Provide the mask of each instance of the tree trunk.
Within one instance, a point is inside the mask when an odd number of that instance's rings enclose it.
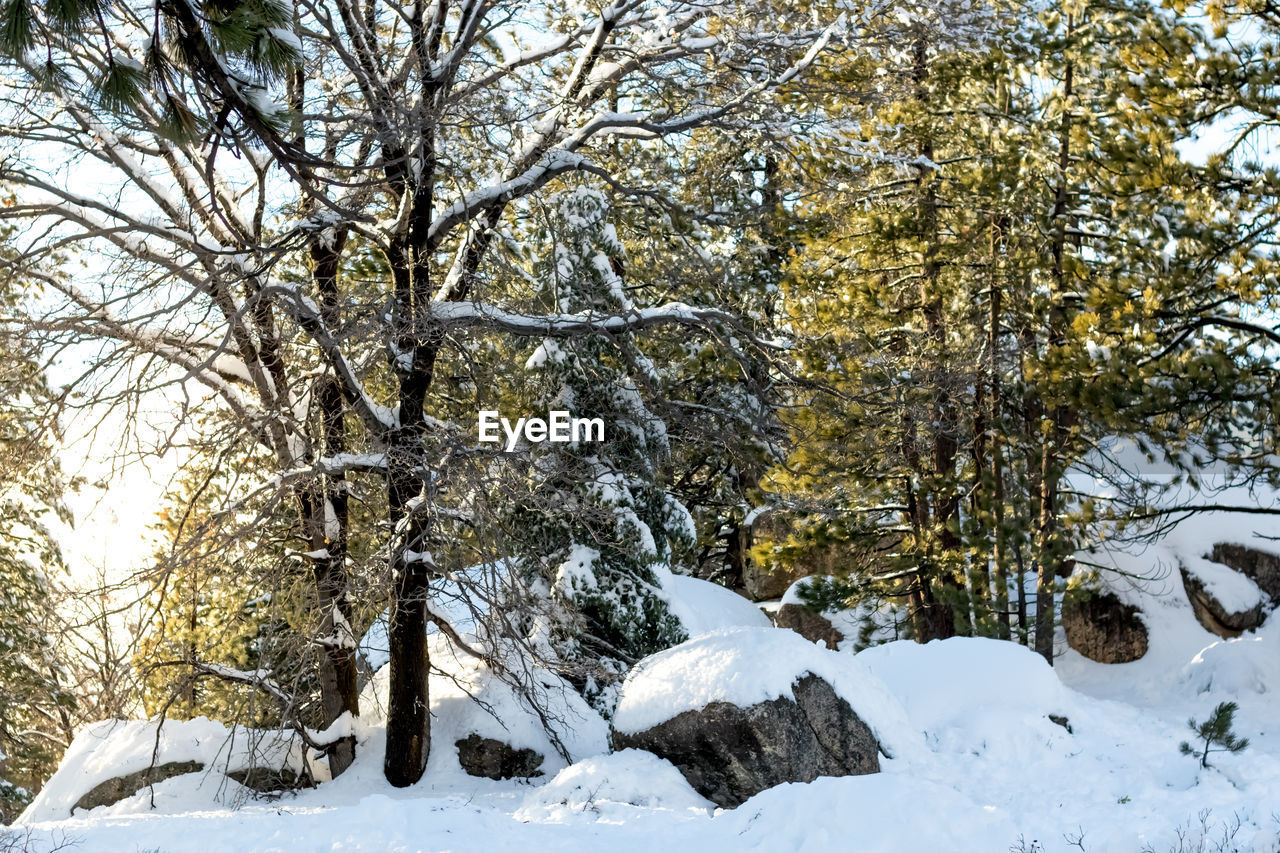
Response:
[[[307,488],[301,499],[321,617],[320,631],[324,653],[319,673],[324,724],[329,726],[345,713],[358,718],[359,710],[353,609],[348,594],[347,557],[349,519],[346,475],[336,472],[327,474]],[[330,329],[340,328],[341,312],[337,275],[348,231],[341,228],[311,237],[309,248],[322,318]],[[319,413],[323,455],[332,458],[346,451],[344,420],[345,404],[339,384],[330,375],[319,380],[314,394]],[[351,736],[338,739],[328,748],[329,768],[335,777],[347,769],[355,757],[355,738]]]
[[[956,438],[958,417],[948,380],[947,325],[940,282],[938,203],[932,166],[934,148],[931,130],[926,130],[918,140],[916,176],[922,256],[921,302],[923,306],[926,337],[930,345],[927,361],[929,380],[932,384],[932,474],[928,491],[933,504],[932,523],[938,532],[938,559],[930,569],[930,581],[960,600],[964,591],[949,561],[959,556],[961,543],[958,533],[959,498],[954,481],[958,443]],[[916,99],[927,113],[930,106],[928,48],[925,33],[921,31],[916,37],[913,74]],[[955,635],[957,622],[952,604],[931,595],[934,618],[930,620],[939,638]]]
[[[403,240],[389,247],[388,256],[394,283],[396,333],[390,365],[398,380],[399,425],[389,438],[387,470],[388,508],[392,531],[391,571],[393,584],[389,625],[390,679],[384,776],[396,788],[415,784],[424,772],[430,749],[429,664],[426,642],[429,584],[435,565],[429,547],[431,498],[424,486],[427,393],[433,380],[437,355],[442,339],[431,325],[430,304],[432,297],[429,249],[429,231],[433,210],[435,157],[434,128],[426,127],[420,139],[424,153],[417,175],[404,173],[404,157],[392,157],[392,182],[401,194],[411,193],[408,232]]]
[[[389,619],[390,673],[386,752],[384,762],[384,776],[395,787],[406,787],[418,781],[425,769],[430,749],[427,629],[429,582],[429,556],[424,553],[423,526],[414,520],[410,501],[421,493],[421,481],[413,472],[421,462],[421,441],[416,432],[401,429],[388,453],[388,493],[390,514],[397,542],[392,557],[393,598]]]
[[[1064,471],[1063,458],[1069,438],[1071,412],[1057,393],[1046,417],[1045,440],[1042,445],[1040,483],[1040,517],[1037,539],[1038,559],[1035,650],[1052,665],[1054,655],[1053,646],[1056,578],[1066,556],[1057,520],[1059,508],[1059,484]],[[1064,301],[1067,290],[1065,259],[1069,211],[1071,198],[1068,186],[1071,151],[1070,140],[1072,125],[1070,103],[1073,93],[1074,64],[1068,62],[1064,71],[1062,116],[1060,121],[1056,192],[1052,215],[1053,286],[1050,297],[1046,360],[1051,370],[1054,365],[1054,355],[1065,347],[1068,319]],[[1067,34],[1069,39],[1075,29],[1070,15],[1067,20]]]
[[[999,364],[999,335],[1002,304],[1002,284],[997,271],[992,277],[988,342],[990,356],[989,371],[989,419],[991,439],[990,454],[990,521],[992,528],[992,570],[994,575],[995,593],[994,604],[997,621],[996,630],[998,639],[1010,639],[1010,611],[1004,513],[1004,473],[1002,469],[1001,424],[1001,382]]]

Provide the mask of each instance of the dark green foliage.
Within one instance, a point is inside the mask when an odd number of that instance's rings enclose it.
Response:
[[[34,25],[31,6],[27,0],[9,0],[2,8],[3,19],[0,23],[0,48],[7,52],[18,53],[28,50],[35,45]]]
[[[643,389],[661,383],[659,372],[630,337],[598,334],[567,340],[544,340],[529,362],[537,377],[533,411],[563,410],[578,418],[601,418],[605,441],[534,445],[529,496],[513,511],[518,563],[551,605],[550,641],[559,657],[583,669],[576,674],[586,693],[608,712],[617,679],[634,661],[685,639],[681,624],[669,611],[661,593],[661,575],[669,570],[678,550],[692,545],[692,525],[686,510],[663,489],[659,467],[669,451],[665,425],[647,406]],[[607,204],[602,194],[583,188],[559,196],[555,257],[541,268],[546,296],[560,312],[624,313],[633,307],[610,260],[620,258],[623,250],[607,220]]]
[[[270,96],[288,71],[302,60],[302,46],[293,34],[293,4],[264,0],[206,0],[202,2],[156,3],[154,13],[142,19],[155,27],[144,44],[131,45],[111,34],[130,30],[138,21],[132,15],[98,0],[62,0],[36,5],[26,0],[0,0],[0,55],[24,64],[47,83],[85,91],[101,105],[104,118],[113,115],[127,122],[161,113],[160,132],[174,140],[196,139],[215,115],[220,129],[233,130],[229,123],[234,115],[261,130],[277,131],[287,123]],[[86,65],[85,57],[70,58],[76,42],[93,44],[101,53]]]
[[[1210,753],[1215,752],[1239,753],[1249,746],[1249,738],[1239,738],[1232,730],[1235,714],[1238,709],[1236,702],[1224,702],[1217,705],[1209,718],[1203,723],[1197,723],[1193,717],[1188,720],[1188,726],[1201,741],[1197,746],[1185,741],[1179,747],[1181,754],[1199,757],[1202,769],[1209,767],[1207,758]]]

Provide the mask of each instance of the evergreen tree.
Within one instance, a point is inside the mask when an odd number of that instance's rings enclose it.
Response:
[[[64,490],[72,485],[59,469],[53,447],[57,426],[55,401],[44,380],[36,354],[29,349],[12,321],[15,304],[28,297],[29,282],[14,274],[0,273],[0,360],[6,366],[0,378],[0,824],[12,820],[52,771],[72,733],[73,692],[60,657],[56,614],[58,578],[65,570],[53,525],[71,521],[63,502]]]
[[[666,491],[659,472],[669,449],[665,423],[646,404],[646,392],[659,393],[665,377],[640,348],[634,336],[597,333],[567,340],[545,339],[527,360],[538,376],[536,399],[542,411],[565,411],[573,419],[594,420],[602,426],[603,442],[583,432],[568,443],[541,443],[532,447],[530,496],[516,511],[513,526],[518,533],[516,564],[553,606],[546,637],[558,658],[575,669],[584,693],[604,712],[611,710],[620,677],[640,658],[684,640],[683,628],[667,607],[661,586],[681,550],[693,544],[694,530],[689,512]],[[540,271],[545,299],[563,313],[627,315],[636,309],[615,266],[625,255],[601,193],[583,186],[557,194],[554,254]]]
[[[1238,708],[1235,702],[1224,702],[1218,704],[1208,719],[1203,723],[1197,723],[1193,718],[1188,720],[1188,726],[1199,738],[1200,744],[1195,746],[1185,741],[1180,744],[1180,753],[1198,757],[1202,768],[1208,768],[1208,755],[1213,752],[1240,753],[1249,746],[1249,738],[1240,738],[1232,731],[1234,715]]]
[[[866,552],[846,589],[850,603],[870,594],[908,598],[915,637],[924,640],[958,631],[1020,637],[1051,659],[1056,594],[1077,549],[1144,499],[1141,482],[1128,483],[1105,511],[1065,487],[1066,474],[1100,476],[1105,444],[1120,435],[1168,458],[1221,455],[1246,425],[1269,421],[1266,368],[1245,337],[1197,333],[1255,303],[1258,281],[1229,268],[1265,270],[1265,245],[1235,218],[1207,213],[1239,207],[1213,176],[1178,153],[1195,110],[1169,81],[1204,51],[1205,35],[1196,25],[1145,2],[1048,6],[1033,17],[989,7],[986,33],[976,38],[924,16],[902,22],[901,86],[874,106],[856,144],[880,146],[880,155],[828,182],[849,188],[817,196],[805,212],[810,224],[787,289],[796,328],[804,335],[800,371],[814,386],[833,385],[833,393],[805,393],[791,421],[801,446],[777,481],[799,516],[791,539],[765,543],[764,556],[786,561],[829,546]]]
[[[295,691],[302,706],[309,704],[316,685],[303,666],[307,579],[288,555],[288,513],[268,513],[257,518],[252,544],[235,534],[235,521],[226,517],[228,472],[215,469],[207,472],[192,465],[176,491],[168,496],[158,526],[166,546],[157,554],[151,581],[153,591],[152,618],[141,637],[134,658],[145,713],[181,720],[201,716],[259,726],[281,726],[278,703],[247,685],[212,677],[200,666],[212,665],[245,672],[259,672]]]

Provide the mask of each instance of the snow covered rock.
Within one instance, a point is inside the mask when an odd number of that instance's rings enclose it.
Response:
[[[1280,556],[1266,551],[1228,542],[1219,542],[1214,545],[1207,559],[1227,566],[1243,574],[1255,583],[1259,588],[1273,599],[1280,600]]]
[[[203,717],[184,721],[169,720],[158,726],[155,721],[108,720],[90,724],[77,734],[56,771],[21,817],[24,822],[66,819],[74,810],[111,806],[125,808],[124,804],[144,792],[150,808],[151,791],[159,802],[171,793],[189,803],[198,798],[212,807],[230,784],[231,792],[247,793],[226,777],[254,768],[295,775],[303,771],[307,751],[293,732],[230,727]],[[322,765],[308,767],[313,776],[324,769]]]
[[[785,592],[773,620],[776,626],[794,631],[812,642],[824,644],[827,648],[836,650],[847,635],[841,628],[851,628],[850,611],[837,612],[820,611],[811,606],[807,597],[807,591],[816,583],[822,583],[830,580],[830,576],[812,576],[795,581]]]
[[[608,723],[587,704],[575,689],[554,672],[537,666],[524,669],[523,691],[502,678],[487,665],[455,647],[446,636],[435,632],[426,638],[432,668],[429,679],[433,747],[430,752],[427,774],[434,777],[462,776],[463,760],[477,759],[472,768],[492,767],[493,755],[464,757],[470,738],[495,741],[516,752],[528,751],[545,759],[538,769],[553,774],[569,763],[561,754],[567,752],[570,760],[577,760],[608,751]],[[383,727],[388,704],[390,668],[385,666],[372,677],[361,693],[362,727]],[[488,772],[477,774],[467,770],[470,775],[490,776]],[[532,702],[541,707],[541,715],[534,709]]]
[[[785,782],[809,782],[821,776],[857,775],[878,772],[881,743],[889,754],[893,742],[905,743],[913,737],[905,725],[905,713],[885,688],[858,660],[822,649],[789,631],[741,628],[707,634],[641,661],[626,678],[613,723],[613,747],[645,749],[673,763],[697,792],[723,807],[734,807],[760,791]]]
[[[1224,638],[1235,637],[1246,631],[1255,629],[1261,625],[1265,617],[1264,600],[1255,585],[1243,577],[1237,578],[1252,587],[1255,594],[1242,601],[1235,602],[1228,598],[1226,603],[1217,596],[1208,582],[1182,564],[1180,570],[1185,592],[1198,622],[1207,630]]]
[[[1061,621],[1069,646],[1084,656],[1097,662],[1114,664],[1134,661],[1146,654],[1148,647],[1148,632],[1137,607],[1123,602],[1113,592],[1097,592],[1064,601]]]
[[[794,582],[783,596],[773,616],[775,626],[794,631],[812,642],[824,644],[828,648],[855,652],[877,645],[901,639],[905,633],[908,615],[904,607],[893,601],[870,597],[860,600],[852,607],[843,607],[838,597],[833,598],[831,586],[839,581],[832,575],[812,575]],[[815,610],[813,604],[835,600],[835,604],[822,610]]]
[[[460,765],[468,775],[498,780],[503,779],[522,778],[526,779],[543,775],[539,768],[545,759],[543,755],[529,748],[516,748],[498,739],[485,737],[473,733],[465,738],[455,741]]]
[[[756,604],[733,591],[716,583],[688,576],[659,572],[660,578],[669,609],[681,622],[687,634],[692,637],[711,631],[735,627],[768,627],[771,623],[769,618]]]
[[[714,702],[697,711],[688,711],[637,734],[614,733],[615,748],[642,748],[674,763],[695,789],[721,807],[735,807],[762,790],[787,782],[809,782],[821,776],[860,775],[879,772],[878,744],[871,730],[827,682],[814,675],[806,675],[793,685],[793,699],[777,698],[743,707],[726,702]]]
[[[137,771],[108,779],[96,785],[79,799],[72,808],[73,813],[77,808],[87,810],[103,806],[113,805],[122,800],[133,795],[143,788],[183,774],[200,772],[205,768],[201,762],[185,761],[156,765]]]

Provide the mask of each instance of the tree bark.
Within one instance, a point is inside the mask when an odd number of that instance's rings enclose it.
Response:
[[[948,381],[948,330],[940,284],[941,263],[938,256],[940,245],[936,184],[932,170],[934,147],[931,130],[925,130],[918,140],[916,173],[919,225],[922,244],[921,302],[923,307],[926,337],[930,350],[926,357],[929,380],[932,384],[932,475],[927,477],[932,505],[932,524],[937,531],[938,555],[929,572],[929,582],[940,590],[948,590],[959,600],[964,591],[949,563],[961,550],[958,530],[959,496],[953,484],[958,446],[956,437],[958,418]],[[930,110],[928,48],[927,36],[921,30],[915,40],[913,74],[915,97],[925,115]],[[956,634],[957,620],[951,602],[938,600],[931,589],[932,632],[938,639]],[[932,535],[926,525],[924,534]]]
[[[442,337],[429,317],[432,291],[429,230],[432,220],[436,163],[434,127],[428,121],[420,136],[422,155],[416,175],[406,173],[404,156],[389,156],[388,178],[400,195],[410,194],[407,234],[389,248],[388,257],[394,283],[394,350],[388,354],[398,382],[399,425],[389,437],[387,472],[388,508],[392,531],[391,573],[393,585],[389,624],[390,677],[384,776],[396,788],[415,784],[424,772],[430,749],[429,663],[426,643],[429,585],[436,564],[428,550],[430,531],[430,496],[424,491],[425,445],[427,430],[426,402]]]
[[[347,485],[344,473],[337,472],[324,475],[320,483],[310,489],[304,504],[312,556],[312,565],[319,601],[324,653],[320,673],[321,693],[325,724],[333,724],[344,712],[358,718],[359,712],[353,610],[348,594],[347,558],[349,517]],[[339,329],[341,308],[337,280],[338,269],[347,235],[346,229],[336,229],[329,236],[314,235],[309,246],[322,316],[328,328]],[[340,385],[331,375],[320,379],[315,395],[319,413],[324,455],[330,458],[347,451],[344,423],[345,405]],[[355,738],[351,736],[337,740],[328,750],[330,770],[335,777],[347,769],[355,757]]]
[[[991,437],[990,456],[990,515],[992,530],[992,556],[991,561],[995,587],[994,599],[997,638],[1010,639],[1010,609],[1004,513],[1004,473],[1002,469],[1001,426],[1001,379],[999,361],[999,336],[1003,292],[998,268],[991,278],[990,309],[988,336],[989,362],[989,420]],[[997,245],[997,237],[993,231],[993,247]],[[993,248],[993,263],[996,259],[997,248]]]
[[[1042,446],[1040,480],[1040,512],[1037,536],[1038,565],[1037,580],[1035,648],[1051,665],[1054,657],[1055,587],[1059,570],[1066,557],[1058,523],[1060,481],[1064,471],[1062,456],[1069,438],[1071,414],[1058,393],[1047,413]],[[1047,334],[1046,361],[1052,370],[1055,354],[1066,345],[1067,315],[1064,299],[1067,291],[1065,259],[1070,198],[1068,186],[1071,151],[1072,117],[1069,104],[1073,94],[1074,63],[1068,62],[1064,70],[1062,116],[1060,121],[1056,192],[1052,214],[1052,239],[1053,271]],[[1068,39],[1074,31],[1073,18],[1067,18]]]

